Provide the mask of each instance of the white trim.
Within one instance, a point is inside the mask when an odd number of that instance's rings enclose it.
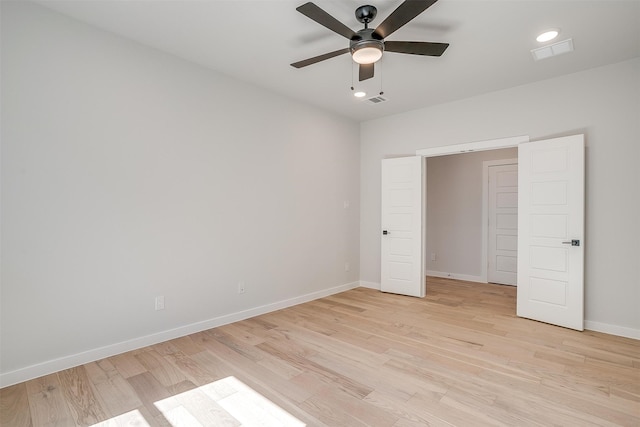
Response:
[[[488,214],[488,200],[489,194],[488,189],[489,167],[515,164],[518,165],[518,158],[513,159],[504,159],[483,161],[483,167],[482,178],[483,182],[482,193],[482,237],[481,266],[481,277],[486,284],[488,281],[488,221],[489,223]]]
[[[380,283],[364,281],[360,281],[359,284],[360,287],[363,287],[376,290],[380,290],[381,289],[381,285]]]
[[[441,146],[416,150],[416,155],[420,155],[426,157],[431,157],[454,154],[477,151],[481,151],[505,148],[516,147],[522,143],[529,142],[529,138],[528,134],[523,136],[509,137],[505,138],[481,141],[459,144]]]
[[[482,151],[506,148],[517,147],[519,144],[529,142],[530,139],[528,135],[517,136],[458,144],[435,147],[416,150],[416,155],[420,155],[426,157],[434,157],[446,155],[478,151]],[[487,258],[486,249],[488,240],[483,232],[482,239],[482,267],[480,276],[471,276],[427,271],[427,275],[432,275],[438,277],[446,277],[475,282],[487,283]],[[426,238],[426,214],[427,210],[426,201],[426,183],[425,185],[425,198],[423,214],[423,220],[425,224],[425,248],[427,243]],[[422,257],[426,264],[426,254],[423,250]],[[483,193],[483,205],[485,202],[486,197]],[[486,217],[483,217],[483,228],[485,221]]]
[[[618,336],[640,340],[640,330],[632,328],[597,322],[585,320],[584,325],[584,329]]]
[[[427,245],[427,157],[421,157],[421,179],[420,183],[421,187],[421,237],[421,254],[420,259],[421,267],[421,298],[426,297],[426,275],[427,263],[426,259]]]
[[[162,342],[246,319],[335,294],[357,288],[362,282],[352,282],[346,284],[277,302],[221,316],[203,321],[129,340],[48,361],[16,370],[0,374],[0,388],[11,385],[101,359]]]
[[[431,270],[427,270],[427,276],[460,280],[474,282],[483,283],[487,283],[485,279],[484,281],[481,276],[460,274],[443,272],[435,271]]]

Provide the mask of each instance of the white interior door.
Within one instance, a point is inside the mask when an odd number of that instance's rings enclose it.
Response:
[[[509,285],[517,285],[517,247],[518,225],[518,164],[506,164],[488,167],[488,256],[487,278],[488,282]]]
[[[419,297],[424,297],[426,290],[425,275],[423,258],[424,232],[423,216],[424,202],[424,158],[420,156],[382,160],[381,229],[381,291]]]
[[[519,190],[517,304],[517,315],[578,330],[584,329],[584,287],[583,283],[584,255],[584,141],[583,135],[519,144]]]

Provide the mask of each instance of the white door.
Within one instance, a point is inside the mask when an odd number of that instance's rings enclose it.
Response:
[[[491,165],[488,169],[488,258],[487,278],[488,282],[509,285],[517,285],[517,246],[518,224],[518,164]]]
[[[381,291],[419,297],[424,297],[426,290],[424,265],[423,260],[424,228],[423,224],[424,186],[424,158],[420,156],[382,160],[381,228]]]
[[[578,330],[584,329],[583,301],[584,295],[583,279],[584,239],[584,141],[583,134],[555,139],[519,144],[519,164],[518,272],[517,315]]]

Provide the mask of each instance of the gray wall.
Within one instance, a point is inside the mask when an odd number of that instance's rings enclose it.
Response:
[[[639,173],[640,145],[637,138],[640,133],[640,59],[633,60],[450,103],[361,123],[361,240],[360,249],[362,281],[371,284],[380,283],[380,160],[389,155],[413,155],[417,149],[521,135],[529,135],[532,141],[580,133],[585,133],[586,145],[585,317],[587,328],[640,337],[640,220]]]
[[[208,320],[358,283],[359,261],[359,129],[356,123],[289,100],[96,29],[30,3],[2,1],[2,179],[1,372],[5,374],[25,369],[74,355],[83,362],[82,352],[104,348],[125,349],[147,336],[188,326],[206,326]],[[154,312],[154,297],[165,295],[166,310]],[[246,282],[246,294],[237,294],[238,281]]]

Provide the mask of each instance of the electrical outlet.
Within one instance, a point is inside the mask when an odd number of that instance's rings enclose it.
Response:
[[[164,296],[157,296],[155,299],[155,310],[164,310],[165,308],[165,301]]]
[[[241,294],[245,293],[245,283],[244,281],[240,281],[239,283],[238,281],[238,293]]]
[[[348,201],[344,201],[343,204],[344,209],[348,209],[350,206],[350,202]]]
[[[350,264],[349,262],[345,262],[344,268],[346,272],[349,272],[350,270]]]
[[[436,261],[436,253],[434,252],[432,253],[431,254],[431,261]]]

